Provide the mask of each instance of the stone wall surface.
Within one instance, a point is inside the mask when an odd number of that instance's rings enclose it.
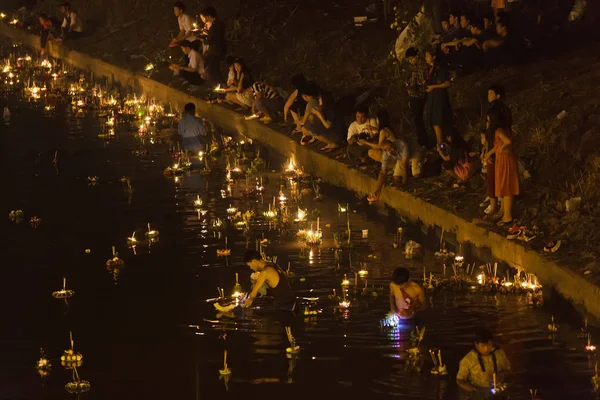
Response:
[[[340,162],[302,146],[291,138],[256,121],[246,121],[242,115],[218,105],[210,104],[203,100],[124,68],[107,63],[70,49],[62,43],[50,42],[48,52],[51,57],[59,58],[73,66],[138,90],[164,104],[170,104],[177,109],[182,109],[185,103],[194,102],[199,113],[227,131],[235,131],[256,141],[270,150],[288,157],[292,157],[309,172],[319,176],[331,184],[346,188],[362,195],[372,192],[376,184],[376,180]],[[546,258],[545,254],[527,249],[517,241],[510,241],[495,233],[400,190],[386,187],[382,192],[380,200],[411,220],[420,222],[428,226],[437,226],[448,232],[454,233],[459,242],[469,242],[479,248],[489,249],[493,257],[535,274],[546,288],[552,287],[582,313],[600,322],[600,287],[590,282],[583,276]],[[0,23],[0,34],[14,39],[34,49],[39,48],[39,37]]]

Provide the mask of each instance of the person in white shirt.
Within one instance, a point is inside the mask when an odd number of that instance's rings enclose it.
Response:
[[[189,41],[185,40],[180,43],[183,53],[187,55],[189,60],[188,66],[182,66],[175,64],[171,64],[169,68],[174,71],[189,83],[193,85],[201,85],[204,81],[201,76],[201,73],[204,68],[202,58],[198,51],[194,49]]]
[[[378,133],[377,122],[373,119],[369,118],[368,113],[368,109],[364,106],[358,106],[356,109],[355,121],[351,123],[348,129],[347,140],[349,145],[347,149],[348,156],[351,161],[355,161],[359,160],[361,164],[365,164],[368,160],[368,151],[369,147],[360,142],[363,141],[372,141]]]
[[[181,44],[182,41],[186,40],[190,42],[195,50],[199,48],[195,46],[200,44],[198,43],[193,43],[198,39],[194,32],[194,23],[192,19],[189,15],[185,13],[185,7],[184,3],[179,1],[174,4],[174,14],[178,21],[179,31],[178,35],[173,39],[169,45],[169,47],[175,47]]]
[[[73,11],[69,2],[65,2],[60,5],[60,10],[64,17],[61,27],[62,39],[75,39],[81,37],[83,33],[83,25],[81,20],[78,14]]]

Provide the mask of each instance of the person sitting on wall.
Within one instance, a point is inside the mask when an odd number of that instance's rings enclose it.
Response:
[[[199,50],[197,46],[199,44],[198,39],[193,31],[193,20],[189,15],[185,13],[185,6],[183,2],[179,1],[174,4],[174,16],[177,18],[179,29],[178,35],[170,42],[169,47],[175,47],[180,46],[182,41],[187,40],[196,49],[194,50]]]
[[[401,319],[410,319],[414,317],[417,312],[426,309],[426,301],[423,288],[417,283],[410,280],[410,273],[408,269],[404,268],[397,268],[393,271],[392,280],[389,285],[390,291],[390,305],[391,313],[395,314]]]
[[[43,14],[39,14],[38,19],[42,28],[40,36],[40,52],[41,56],[45,56],[45,50],[48,40],[52,40],[58,38],[58,27],[60,26],[60,22],[54,17],[49,17],[48,15],[41,13]]]
[[[377,129],[376,122],[373,118],[369,118],[367,106],[360,105],[356,107],[355,120],[350,125],[348,129],[347,138],[348,146],[347,151],[349,160],[353,162],[359,161],[362,165],[368,162],[368,152],[369,146],[365,145],[364,141],[373,142],[377,142],[379,130]]]
[[[226,96],[225,100],[243,107],[252,107],[254,100],[253,93],[251,89],[252,85],[254,82],[251,72],[244,62],[241,58],[235,58],[233,62],[234,82],[233,80],[232,85],[225,89]]]
[[[469,156],[469,150],[467,142],[459,135],[448,133],[446,136],[446,142],[441,145],[438,149],[438,153],[444,162],[442,167],[445,173],[456,179],[460,183],[465,183],[470,179],[475,171],[475,165]]]
[[[256,81],[251,87],[252,92],[254,96],[254,101],[252,105],[252,113],[261,116],[260,121],[266,124],[271,122],[281,109],[283,101],[278,92],[271,86],[263,82]]]
[[[307,117],[304,123],[301,122],[303,136],[300,142],[303,146],[309,144],[316,140],[326,145],[320,149],[328,153],[339,147],[339,143],[343,138],[344,133],[340,131],[340,124],[333,99],[325,93],[313,82],[307,82],[303,90],[302,96],[307,105],[304,114]]]
[[[391,128],[391,125],[388,112],[385,110],[380,110],[377,115],[376,119],[376,123],[378,127],[379,133],[379,137],[377,142],[370,142],[363,139],[359,140],[359,144],[364,145],[362,146],[370,147],[368,151],[368,156],[372,159],[377,162],[381,162],[383,153],[382,147],[382,143],[387,140],[392,142],[395,141],[395,135]]]
[[[291,80],[291,84],[294,90],[290,94],[284,106],[283,113],[284,119],[287,123],[288,115],[291,115],[296,126],[292,133],[300,133],[302,129],[300,122],[304,114],[306,107],[306,102],[303,98],[303,91],[309,82],[302,73],[292,76]]]
[[[189,62],[187,66],[182,66],[175,64],[171,64],[169,68],[184,79],[188,83],[192,85],[202,85],[204,81],[201,76],[204,69],[203,61],[201,55],[194,49],[189,41],[183,40],[180,44],[183,53],[188,56]]]
[[[78,14],[72,10],[71,6],[69,2],[65,2],[60,5],[60,10],[64,17],[61,27],[61,39],[76,39],[82,37],[83,33],[83,26],[82,21]]]

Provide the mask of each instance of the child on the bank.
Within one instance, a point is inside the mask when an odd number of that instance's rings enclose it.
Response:
[[[425,310],[426,306],[426,302],[423,288],[418,284],[410,280],[410,274],[407,268],[398,268],[394,270],[390,284],[390,304],[391,312],[397,315],[401,319],[408,319],[413,318],[417,311]]]
[[[474,348],[460,361],[459,370],[456,378],[458,386],[471,394],[471,398],[484,399],[492,395],[491,390],[494,384],[494,373],[496,377],[497,384],[501,382],[501,373],[510,371],[510,363],[504,351],[493,345],[493,336],[491,332],[487,330],[482,330],[475,333]]]

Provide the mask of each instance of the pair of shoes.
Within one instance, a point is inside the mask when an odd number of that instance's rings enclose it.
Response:
[[[544,249],[545,252],[552,253],[557,252],[561,245],[561,240],[557,240],[559,241],[552,241],[548,242]]]
[[[484,214],[487,215],[491,215],[493,214],[495,210],[490,206],[492,205],[488,205],[486,209],[484,210]],[[485,205],[485,202],[481,204],[481,206]]]

